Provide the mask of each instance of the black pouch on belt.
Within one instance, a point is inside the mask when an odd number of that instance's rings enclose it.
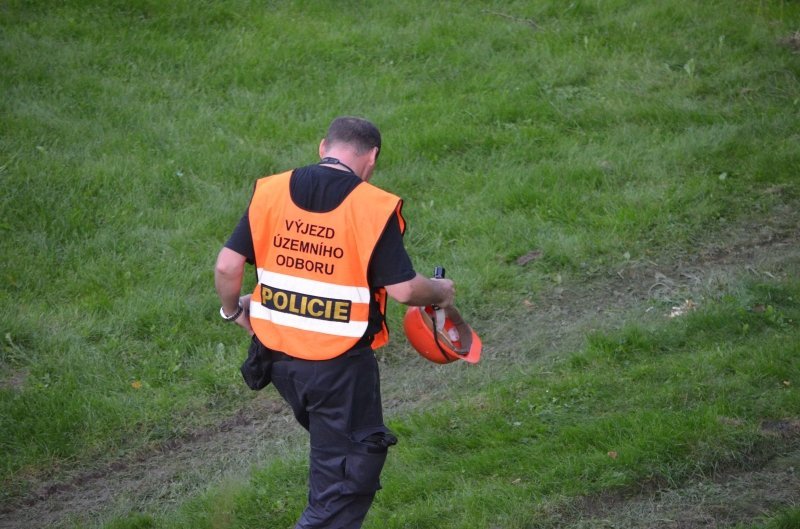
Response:
[[[271,370],[273,361],[271,352],[261,344],[254,335],[248,350],[248,356],[241,366],[240,370],[244,380],[248,387],[253,390],[260,390],[267,386],[271,381]]]

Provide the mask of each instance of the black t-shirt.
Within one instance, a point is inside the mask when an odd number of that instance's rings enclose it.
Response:
[[[311,165],[295,169],[290,180],[290,192],[292,201],[299,207],[314,212],[322,213],[334,210],[362,180],[352,172],[319,165]],[[399,223],[396,215],[392,215],[387,224],[373,252],[368,271],[368,282],[373,292],[379,288],[413,279],[416,273],[404,245]],[[224,246],[244,256],[251,265],[255,262],[255,254],[247,210]],[[354,347],[359,347],[370,344],[374,334],[380,331],[383,320],[373,294],[370,309],[369,324],[364,336]]]

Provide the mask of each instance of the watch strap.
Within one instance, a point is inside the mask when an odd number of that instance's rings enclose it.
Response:
[[[236,310],[233,314],[229,316],[225,314],[223,307],[220,307],[220,314],[223,319],[227,321],[234,321],[239,318],[239,316],[243,313],[244,309],[243,305],[241,301],[239,301],[238,306]]]

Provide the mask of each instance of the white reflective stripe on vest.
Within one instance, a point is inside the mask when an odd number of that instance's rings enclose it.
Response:
[[[366,304],[370,302],[370,288],[338,285],[267,271],[262,268],[258,268],[258,283],[280,288],[286,290],[323,297],[349,300],[355,303],[364,303]]]
[[[268,309],[256,301],[252,301],[250,309],[250,317],[271,321],[277,325],[281,325],[308,331],[311,331],[340,336],[359,338],[366,332],[368,321],[351,321],[347,323],[327,321],[310,318]]]
[[[368,304],[370,300],[370,292],[368,288],[338,285],[271,272],[258,268],[259,284],[283,290],[301,293],[306,295],[346,300],[356,304]],[[250,303],[250,317],[270,321],[275,324],[310,331],[339,336],[360,338],[365,333],[369,321],[353,320],[346,322],[339,322],[307,317],[277,310],[272,310],[254,299]]]

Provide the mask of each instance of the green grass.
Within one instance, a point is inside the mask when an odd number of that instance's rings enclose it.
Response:
[[[775,516],[769,520],[765,526],[768,529],[789,529],[800,526],[800,509],[795,508],[789,510],[785,513]]]
[[[343,114],[366,115],[382,128],[385,147],[374,182],[406,198],[407,244],[419,272],[443,263],[459,286],[459,306],[485,331],[525,298],[538,296],[555,282],[575,284],[602,276],[629,260],[670,260],[752,221],[766,221],[798,206],[800,55],[780,41],[800,28],[800,6],[783,0],[640,3],[627,1],[527,2],[251,2],[66,1],[56,4],[10,0],[0,3],[0,179],[4,191],[0,197],[0,499],[23,495],[29,479],[141,450],[218,421],[251,397],[236,372],[245,351],[241,334],[219,322],[212,272],[215,255],[244,209],[256,177],[315,160],[317,142],[332,117]],[[478,497],[453,497],[459,481],[482,477],[463,494],[492,494],[492,503],[516,505],[522,495],[568,495],[632,484],[665,469],[676,481],[725,457],[701,446],[712,432],[724,436],[732,459],[756,434],[715,423],[721,402],[684,416],[655,408],[647,418],[585,409],[597,422],[576,423],[555,470],[561,480],[541,490],[525,479],[507,488],[510,472],[481,473],[494,460],[473,460],[461,479],[450,462],[428,463],[446,497],[473,505],[471,524],[498,519],[498,512],[481,512]],[[715,337],[723,356],[745,362],[743,347],[772,343],[780,360],[792,350],[771,338],[772,331],[796,337],[792,302],[773,303],[775,312],[742,315],[723,304],[736,318],[690,319]],[[504,382],[552,391],[603,382],[585,366],[604,368],[644,348],[649,360],[637,369],[653,371],[662,359],[648,334],[633,330],[622,336],[600,335],[554,379]],[[631,420],[618,441],[631,450],[610,465],[598,448],[591,466],[592,488],[578,491],[566,484],[581,467],[586,432],[603,433],[615,421]],[[380,504],[370,523],[434,526],[449,503],[431,491],[400,505]],[[447,443],[453,431],[436,432],[453,410],[413,418],[397,427],[423,445]],[[650,449],[635,425],[666,426],[659,467],[644,471],[640,455]],[[674,401],[726,388],[689,385],[651,372],[664,383],[662,398]],[[285,497],[285,486],[256,473],[255,484],[227,496]],[[763,410],[741,410],[750,422],[771,409],[775,414],[790,391],[758,393]],[[408,352],[398,331],[402,308],[391,306],[394,345],[383,354],[401,363]],[[508,397],[476,388],[475,397],[502,417]],[[675,442],[696,468],[679,470],[668,456]],[[710,356],[703,332],[686,330],[678,335]],[[281,520],[292,520],[302,494],[282,502]],[[668,358],[683,354],[669,331],[654,331],[667,342]],[[514,260],[534,249],[543,256],[523,269]],[[396,465],[415,465],[417,455],[401,452]],[[756,394],[764,380],[745,380]],[[525,528],[520,517],[501,522]],[[698,437],[679,437],[690,425]],[[223,515],[208,506],[208,519]],[[474,413],[476,431],[484,415]]]
[[[796,508],[793,508],[776,515],[770,516],[756,524],[748,524],[736,525],[737,529],[792,529],[800,526],[800,509]]]
[[[558,363],[549,371],[507,377],[502,383],[390,424],[403,440],[392,452],[383,475],[383,487],[365,527],[414,528],[550,527],[547,513],[569,499],[611,491],[633,494],[642,486],[670,487],[709,476],[722,469],[745,468],[748,461],[768,457],[782,445],[761,429],[762,421],[793,417],[800,408],[800,396],[791,384],[800,378],[797,356],[800,352],[800,282],[775,285],[754,285],[736,299],[728,298],[667,324],[650,328],[631,324],[616,332],[594,334],[585,349]],[[305,463],[298,458],[270,463],[253,472],[249,481],[227,484],[166,517],[150,518],[156,527],[168,528],[253,527],[267,520],[276,527],[290,526],[305,500],[302,490],[306,474]],[[763,312],[753,311],[748,299],[771,302]]]

